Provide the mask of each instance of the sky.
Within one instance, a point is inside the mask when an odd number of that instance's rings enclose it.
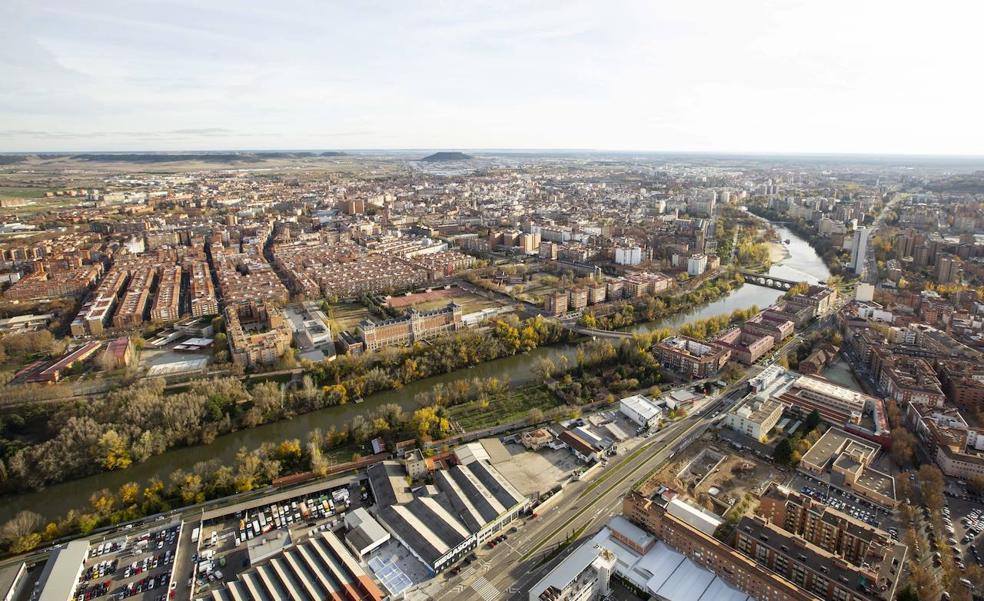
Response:
[[[984,155],[984,51],[980,41],[984,3],[971,0],[822,0],[474,1],[195,0],[191,1],[0,0],[0,152],[251,149],[572,149],[776,153],[859,153]]]

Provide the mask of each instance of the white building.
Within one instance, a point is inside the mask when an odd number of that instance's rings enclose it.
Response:
[[[854,233],[851,258],[851,266],[856,274],[862,274],[864,270],[867,253],[867,247],[869,234],[869,230],[863,226],[859,226]]]
[[[748,595],[734,588],[718,576],[681,553],[676,551],[621,516],[615,516],[592,538],[591,543],[610,549],[616,555],[615,574],[638,590],[657,599],[673,601],[753,601]]]
[[[602,598],[610,593],[610,579],[616,563],[616,555],[606,548],[589,542],[583,544],[539,581],[529,589],[529,601],[540,601],[544,599],[554,599],[566,601],[590,601]]]
[[[617,247],[615,250],[615,263],[621,265],[640,265],[642,258],[642,249],[638,246],[634,246],[632,247]]]
[[[706,271],[708,259],[706,254],[699,253],[690,256],[688,260],[688,268],[687,273],[691,276],[698,276],[702,274]]]
[[[391,539],[390,534],[362,507],[346,513],[344,519],[345,526],[349,530],[345,537],[346,541],[359,558],[363,557],[384,544]]]
[[[855,293],[855,301],[868,302],[873,301],[874,291],[874,287],[872,284],[864,283],[859,283],[856,288]]]
[[[727,427],[757,440],[768,434],[775,426],[781,417],[783,410],[783,404],[771,398],[763,401],[751,400],[727,413],[724,422]]]
[[[620,400],[620,412],[642,428],[657,426],[662,416],[662,409],[646,397],[642,395],[634,395]]]

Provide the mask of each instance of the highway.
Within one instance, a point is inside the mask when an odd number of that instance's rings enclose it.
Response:
[[[623,457],[612,460],[608,468],[590,480],[575,482],[566,487],[559,498],[548,502],[549,507],[541,511],[538,518],[526,522],[491,552],[483,548],[479,552],[479,561],[466,568],[457,576],[440,576],[421,592],[435,599],[471,600],[481,598],[487,601],[524,598],[528,589],[583,540],[597,532],[612,516],[621,513],[622,499],[631,488],[683,448],[701,436],[714,422],[706,417],[742,396],[746,382],[743,378],[695,413],[663,429],[640,447]],[[564,551],[551,558],[572,534],[576,537]]]

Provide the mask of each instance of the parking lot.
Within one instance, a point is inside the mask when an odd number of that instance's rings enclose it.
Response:
[[[141,601],[163,601],[169,597],[169,587],[173,590],[171,574],[174,561],[179,529],[179,525],[174,524],[137,535],[129,535],[91,544],[74,597],[76,601],[103,599],[119,600],[130,598]]]
[[[790,481],[789,487],[869,524],[890,531],[895,530],[895,536],[898,536],[898,524],[893,513],[864,499],[860,498],[848,491],[837,488],[824,481],[802,473],[796,473]]]
[[[358,481],[350,485],[284,499],[254,508],[236,512],[215,520],[206,522],[201,528],[197,547],[191,558],[195,594],[203,593],[224,583],[236,580],[238,573],[250,567],[248,548],[251,541],[272,532],[288,532],[292,542],[297,543],[313,533],[343,528],[343,512],[355,507],[372,503],[371,495],[363,492],[363,485]]]
[[[965,566],[976,564],[984,567],[984,559],[981,552],[981,534],[984,529],[984,510],[978,502],[948,498],[942,513],[942,532],[936,532],[924,509],[922,513],[923,523],[923,531],[928,542],[931,553],[945,552],[944,546],[951,547],[957,569],[965,569]]]

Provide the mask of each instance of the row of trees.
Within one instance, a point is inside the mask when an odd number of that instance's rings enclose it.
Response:
[[[381,391],[397,388],[413,381],[567,340],[570,332],[540,317],[524,321],[512,316],[496,321],[488,331],[469,330],[404,349],[389,349],[380,353],[340,358],[330,363],[305,364],[307,372],[298,388],[289,390],[270,380],[248,388],[236,377],[193,382],[186,391],[165,395],[163,380],[144,380],[90,401],[55,405],[41,432],[34,433],[32,441],[4,445],[0,463],[0,484],[4,490],[37,489],[45,485],[106,470],[123,469],[176,446],[210,443],[216,436],[340,404]],[[13,439],[13,433],[3,429],[0,436]]]
[[[326,390],[335,402],[344,402],[384,390],[399,388],[412,381],[446,373],[550,345],[571,340],[572,334],[558,324],[538,316],[524,321],[512,314],[493,321],[490,328],[483,330],[465,330],[454,335],[437,338],[425,345],[420,343],[408,348],[390,348],[374,354],[340,357],[334,361],[304,365],[316,384]]]
[[[729,314],[723,314],[700,320],[689,322],[679,328],[679,333],[700,340],[704,340],[715,336],[734,324],[745,321],[759,313],[759,309],[757,305],[753,305],[745,309],[737,309]]]
[[[177,469],[165,481],[154,477],[144,486],[131,482],[124,484],[118,491],[102,490],[92,494],[89,507],[71,511],[60,518],[45,524],[40,515],[22,511],[0,528],[0,546],[9,553],[23,553],[65,536],[88,533],[99,527],[123,522],[185,506],[264,487],[282,475],[308,471],[320,477],[328,474],[333,463],[360,458],[359,450],[371,439],[381,437],[389,443],[417,437],[420,442],[445,438],[452,433],[447,409],[453,405],[502,394],[508,390],[508,383],[494,378],[461,381],[438,387],[416,398],[426,405],[407,413],[397,404],[386,404],[365,415],[357,415],[349,423],[326,430],[313,429],[306,442],[296,439],[264,444],[255,450],[240,449],[232,463],[215,460],[198,462],[189,470]],[[119,461],[128,454],[124,444],[104,444],[90,437],[89,444],[99,448],[104,461]],[[543,411],[531,412],[530,419],[538,421],[544,418]],[[229,383],[219,385],[228,388]]]

